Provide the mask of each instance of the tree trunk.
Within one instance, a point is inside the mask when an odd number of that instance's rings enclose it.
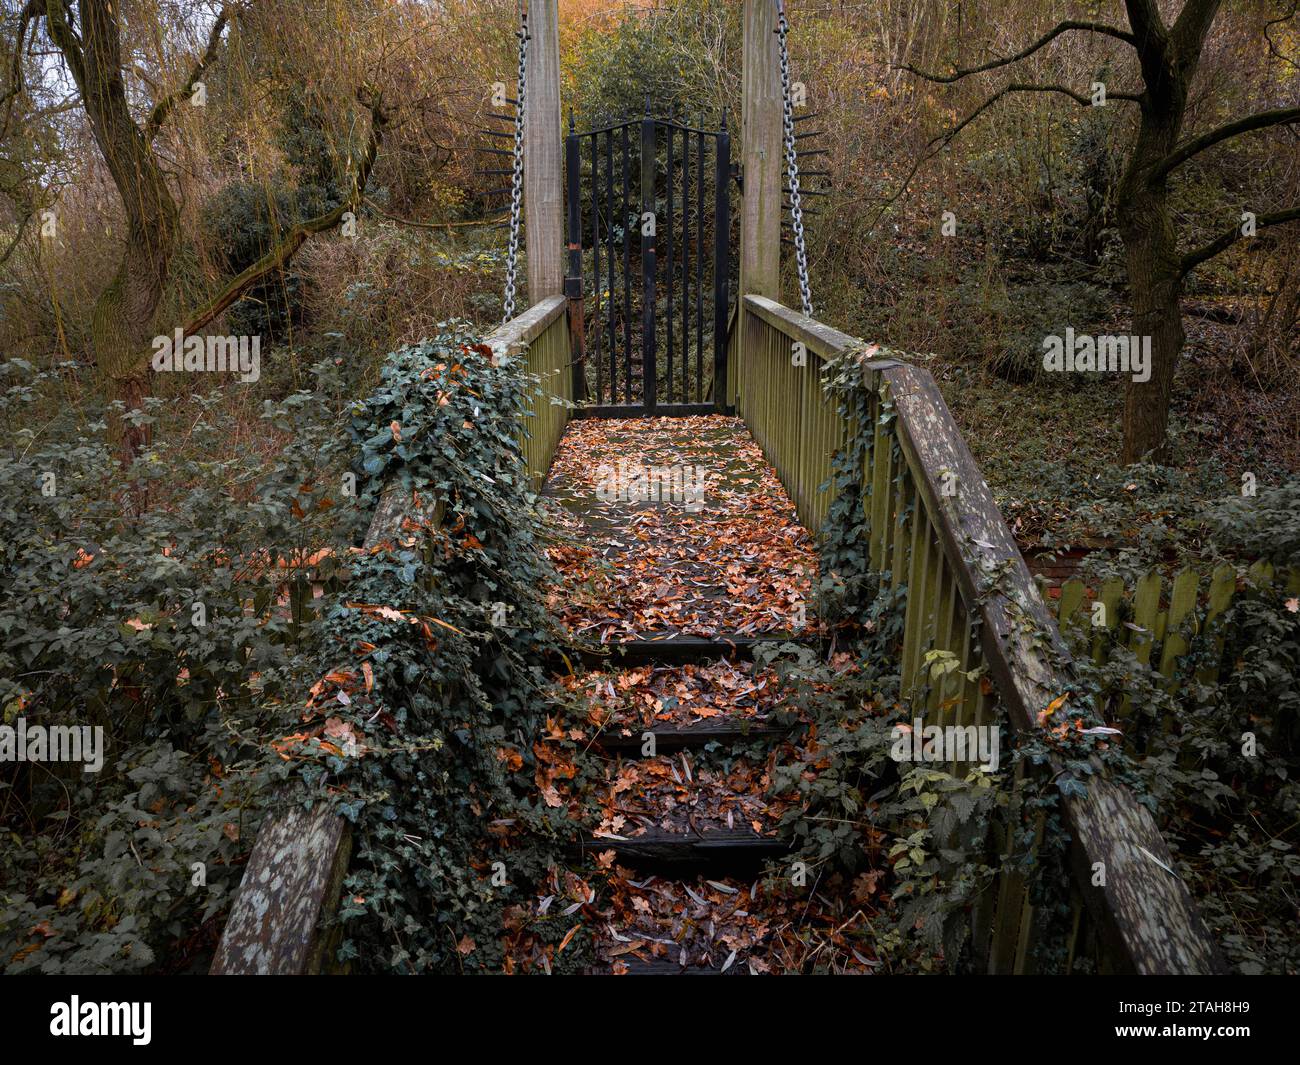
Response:
[[[1144,460],[1167,464],[1172,456],[1167,434],[1173,382],[1185,335],[1181,319],[1179,262],[1163,192],[1145,198],[1133,216],[1139,224],[1123,228],[1132,306],[1132,331],[1140,343],[1150,336],[1151,358],[1149,381],[1141,382],[1128,378],[1126,386],[1122,462],[1127,464]]]
[[[1122,462],[1126,464],[1145,460],[1168,464],[1172,456],[1167,434],[1173,382],[1184,340],[1180,303],[1182,269],[1175,230],[1169,210],[1166,178],[1155,176],[1156,168],[1178,142],[1186,104],[1186,82],[1173,67],[1155,62],[1145,73],[1151,99],[1146,103],[1129,163],[1117,189],[1116,210],[1118,229],[1125,248],[1132,314],[1131,331],[1142,344],[1149,336],[1151,356],[1149,380],[1142,382],[1126,379]]]
[[[92,315],[91,340],[96,364],[109,394],[132,410],[141,407],[149,387],[149,352],[155,314],[163,292],[177,240],[179,212],[150,143],[129,112],[123,75],[123,58],[117,16],[108,0],[84,0],[80,5],[80,41],[70,25],[63,7],[55,0],[48,0],[46,11],[48,31],[66,59],[80,91],[93,136],[121,199],[127,225],[126,243],[118,269],[96,301]],[[129,463],[148,441],[148,430],[115,424],[124,463]]]
[[[149,391],[151,367],[148,358],[153,314],[162,290],[140,292],[133,310],[126,294],[131,287],[130,266],[131,252],[128,248],[114,277],[97,298],[93,309],[91,327],[91,344],[96,364],[109,397],[124,404],[125,412],[142,409]],[[127,467],[151,442],[152,434],[148,426],[133,425],[124,419],[110,418],[110,427],[122,464]]]

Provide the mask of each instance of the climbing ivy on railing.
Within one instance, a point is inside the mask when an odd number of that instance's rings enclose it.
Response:
[[[926,763],[896,762],[892,756],[899,725],[909,725],[913,711],[901,694],[897,659],[902,645],[907,590],[871,568],[870,531],[862,474],[872,445],[872,388],[862,369],[862,351],[854,348],[826,364],[822,381],[852,431],[832,462],[833,499],[823,531],[818,613],[831,626],[832,654],[829,662],[810,653],[770,652],[789,693],[788,716],[816,740],[798,747],[834,772],[808,773],[802,760],[778,760],[771,777],[774,793],[799,797],[781,823],[802,861],[820,878],[851,880],[853,897],[867,916],[846,929],[847,942],[875,952],[890,971],[931,971],[962,968],[969,944],[972,911],[983,894],[991,890],[1001,865],[988,843],[992,818],[1008,799],[978,771],[959,778]]]
[[[873,926],[878,942],[893,942],[901,965],[962,968],[969,962],[973,917],[1009,875],[1022,880],[1035,914],[1036,939],[1031,963],[1039,972],[1065,969],[1071,908],[1068,832],[1061,800],[1102,768],[1132,783],[1137,777],[1085,697],[1086,681],[1058,694],[1034,729],[1018,734],[998,776],[972,771],[958,779],[943,765],[895,763],[889,755],[896,728],[924,716],[929,686],[944,669],[961,665],[942,648],[927,653],[929,680],[916,691],[903,690],[896,663],[903,649],[908,584],[872,567],[870,526],[872,447],[890,447],[893,471],[905,469],[896,432],[875,433],[894,422],[894,406],[866,361],[883,353],[857,345],[832,358],[823,368],[822,383],[849,429],[845,445],[833,458],[831,480],[821,488],[834,491],[824,529],[819,612],[831,625],[833,651],[845,652],[827,668],[805,658],[784,668],[802,694],[797,706],[816,725],[817,751],[840,769],[832,778],[804,779],[797,765],[779,768],[773,786],[800,790],[800,800],[785,825],[808,859],[888,886],[888,903]],[[1006,595],[1016,624],[1031,633],[1033,621],[1007,588],[1007,567],[988,566],[974,573],[980,597]],[[1052,675],[1071,676],[1061,650],[1045,632],[1033,644]],[[994,922],[1007,921],[1012,940],[1019,921],[1021,895],[1013,892]],[[995,706],[993,720],[1010,741],[1005,714]],[[880,940],[880,921],[893,922],[891,932]],[[970,642],[979,645],[978,621]]]
[[[403,516],[385,542],[352,558],[346,591],[322,615],[336,656],[311,693],[294,733],[279,742],[307,796],[326,797],[354,824],[354,854],[339,916],[343,933],[337,959],[359,971],[500,971],[507,965],[503,930],[512,928],[507,915],[552,876],[558,846],[576,831],[556,788],[571,764],[564,735],[548,733],[543,658],[557,640],[540,593],[546,582],[545,558],[534,537],[539,523],[517,442],[517,418],[527,408],[528,376],[498,361],[465,327],[453,324],[436,338],[390,355],[376,392],[353,408],[352,433],[360,449],[365,501],[377,505],[386,492],[398,492]],[[552,930],[545,924],[529,932],[549,944]],[[568,965],[582,960],[577,945],[561,958]]]

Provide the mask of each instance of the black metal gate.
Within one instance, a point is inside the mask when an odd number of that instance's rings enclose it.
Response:
[[[566,143],[569,260],[567,293],[572,300],[582,300],[582,314],[573,316],[580,342],[575,377],[575,396],[589,414],[603,416],[651,413],[663,415],[695,414],[724,409],[726,342],[730,269],[730,137],[724,117],[720,130],[703,130],[674,121],[647,117],[581,133],[574,132],[572,116]]]

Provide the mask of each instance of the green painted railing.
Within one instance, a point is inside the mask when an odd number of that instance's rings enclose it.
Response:
[[[542,301],[486,337],[484,342],[511,359],[522,359],[524,371],[537,377],[539,382],[529,390],[533,414],[522,419],[520,430],[520,444],[526,467],[533,479],[534,487],[540,489],[568,420],[573,395],[569,323],[566,312],[567,300],[560,295]]]
[[[999,702],[1013,731],[1028,735],[1039,729],[1038,715],[1074,687],[1068,652],[993,498],[929,371],[894,360],[872,359],[863,363],[871,393],[871,442],[862,476],[871,565],[907,598],[903,643],[899,650],[903,690],[927,724],[966,726],[996,723]],[[1107,778],[1098,762],[1096,775],[1078,780],[1060,763],[1051,768],[1072,839],[1078,918],[1087,910],[1089,928],[1076,919],[1067,949],[1073,954],[1087,936],[1103,968],[1123,971],[1192,973],[1220,971],[1224,964],[1181,879],[1169,872],[1174,863],[1150,813],[1125,786]],[[829,493],[818,489],[829,480],[832,455],[850,431],[821,387],[823,361],[859,344],[856,339],[763,297],[746,294],[733,341],[728,395],[777,470],[808,529],[819,531],[830,503]],[[975,948],[993,972],[1030,970],[1038,927],[1021,876],[1004,875],[971,914]],[[939,674],[925,656],[936,651],[957,668]],[[1015,823],[1022,776],[1014,771],[1010,823]]]

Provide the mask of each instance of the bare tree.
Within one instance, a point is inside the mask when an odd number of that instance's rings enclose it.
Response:
[[[142,407],[150,386],[150,343],[157,330],[153,319],[166,289],[178,241],[179,209],[153,144],[178,105],[190,98],[206,70],[219,59],[226,26],[245,8],[226,3],[212,22],[206,44],[184,84],[169,92],[159,92],[142,123],[133,116],[126,92],[126,69],[119,14],[109,0],[28,0],[21,10],[9,68],[10,82],[0,100],[6,106],[23,91],[23,51],[29,34],[41,23],[72,78],[95,141],[120,198],[127,225],[124,245],[117,270],[96,299],[91,322],[91,344],[96,364],[110,396],[123,401],[128,411]],[[236,301],[243,292],[285,266],[308,236],[337,226],[346,212],[358,208],[388,120],[379,92],[362,88],[356,94],[371,116],[368,141],[349,179],[350,192],[335,209],[292,226],[265,256],[227,283],[217,295],[184,317],[187,331],[200,329]],[[129,462],[149,441],[144,427],[123,425],[120,432],[122,461]]]
[[[1119,41],[1132,51],[1143,88],[1136,92],[1107,91],[1105,98],[1135,104],[1141,115],[1116,193],[1116,220],[1126,254],[1134,333],[1152,338],[1152,370],[1149,382],[1127,382],[1122,459],[1126,463],[1148,458],[1163,462],[1169,459],[1167,431],[1172,384],[1185,339],[1179,302],[1184,280],[1190,272],[1252,232],[1300,218],[1300,206],[1259,214],[1250,226],[1231,227],[1202,247],[1183,252],[1169,203],[1169,178],[1185,163],[1208,150],[1252,131],[1300,123],[1300,106],[1263,110],[1190,137],[1183,134],[1189,96],[1206,40],[1221,7],[1221,0],[1186,0],[1171,25],[1166,23],[1155,0],[1125,0],[1128,28],[1093,21],[1063,20],[1019,52],[944,74],[923,71],[909,65],[905,69],[929,82],[950,83],[1016,65],[1067,34],[1091,34]],[[1010,81],[933,142],[942,148],[999,100],[1017,93],[1056,93],[1084,106],[1093,106],[1092,96],[1068,85]]]

